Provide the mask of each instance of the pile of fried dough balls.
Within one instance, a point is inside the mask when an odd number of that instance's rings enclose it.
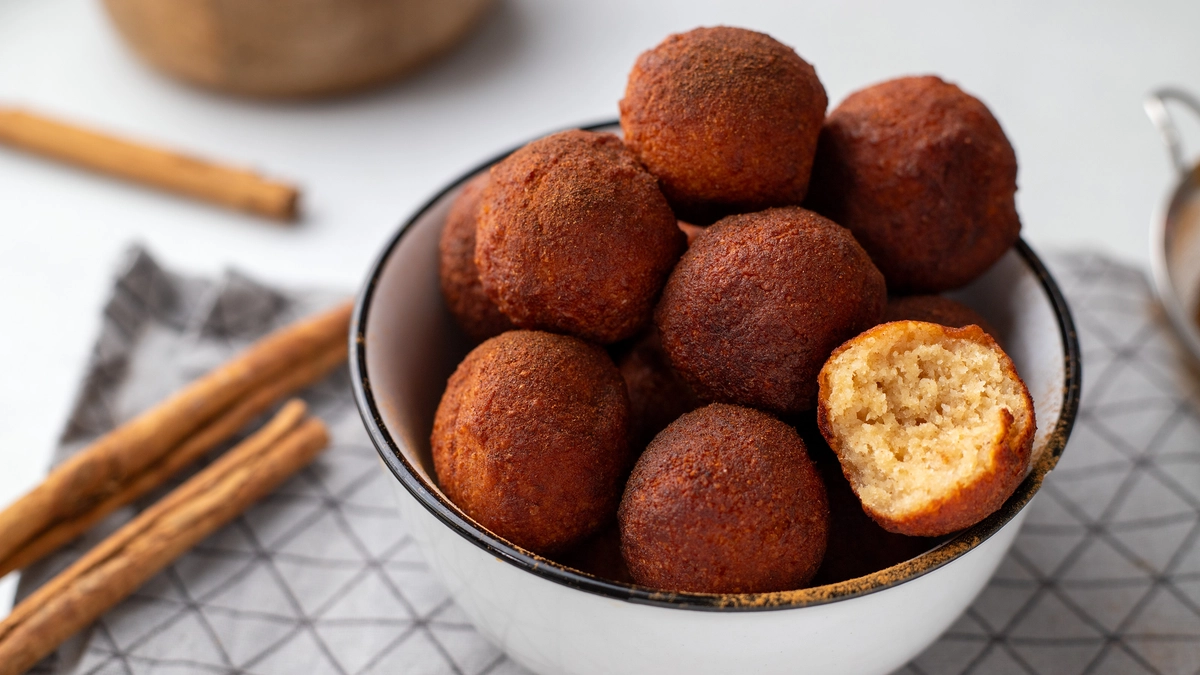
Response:
[[[636,59],[620,109],[622,136],[571,129],[531,142],[465,185],[449,213],[440,244],[440,274],[447,307],[477,345],[452,374],[437,410],[431,440],[437,479],[446,496],[478,524],[514,545],[596,576],[672,592],[743,593],[782,591],[854,578],[906,560],[995,511],[1027,473],[1034,426],[1032,403],[1012,364],[977,313],[937,293],[967,285],[994,264],[1018,239],[1015,154],[997,121],[979,100],[935,76],[899,78],[857,91],[826,116],[826,93],[812,65],[767,34],[720,26],[671,36]]]

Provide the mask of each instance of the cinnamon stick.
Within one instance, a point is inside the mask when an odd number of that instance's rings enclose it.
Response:
[[[227,167],[175,152],[114,137],[53,120],[22,110],[0,108],[0,142],[99,172],[117,176],[214,203],[284,221],[295,220],[299,191],[293,186],[268,180],[251,171]]]
[[[245,510],[315,458],[329,441],[324,425],[314,417],[300,423],[304,414],[303,403],[290,403],[273,421],[135,518],[25,600],[0,625],[0,675],[19,675],[39,661],[71,635],[82,630],[197,543]]]
[[[300,364],[280,380],[268,383],[223,412],[206,426],[109,496],[89,508],[50,527],[32,539],[6,559],[0,560],[0,578],[12,571],[24,568],[78,537],[114,511],[147,494],[202,457],[213,448],[227,440],[276,402],[320,380],[345,359],[347,354],[347,343],[339,340],[315,358]]]
[[[44,481],[0,513],[0,560],[6,560],[45,531],[66,520],[80,515],[120,490],[183,441],[251,391],[264,387],[267,382],[281,378],[286,370],[311,359],[313,355],[346,340],[351,306],[349,302],[315,317],[297,323],[268,335],[227,363],[200,378],[155,407],[115,429],[52,470]]]

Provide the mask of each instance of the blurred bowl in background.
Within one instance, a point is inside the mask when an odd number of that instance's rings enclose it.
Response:
[[[407,73],[456,44],[473,27],[492,0],[107,0],[104,5],[121,35],[141,58],[168,74],[189,82],[229,93],[265,97],[314,97],[351,92],[387,82]]]

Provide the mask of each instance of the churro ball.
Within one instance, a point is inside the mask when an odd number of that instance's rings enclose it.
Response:
[[[531,331],[508,331],[481,344],[466,357],[449,380],[436,413],[431,441],[434,465],[441,488],[449,498],[480,525],[515,544],[539,554],[555,553],[578,543],[613,518],[630,460],[627,438],[628,399],[619,371],[601,348],[574,337]]]
[[[647,168],[662,181],[663,191],[681,218],[706,224],[725,214],[760,210],[765,207],[799,204],[806,194],[817,141],[828,100],[814,69],[789,47],[764,34],[743,29],[721,26],[672,35],[653,49],[640,55],[630,73],[624,99],[620,103],[620,117],[627,144]]]
[[[953,328],[962,328],[968,325],[977,325],[994,339],[998,339],[998,334],[983,317],[966,305],[946,297],[935,295],[919,295],[913,296],[889,297],[881,322],[909,320],[930,322]]]
[[[892,292],[934,293],[965,285],[990,267],[1019,237],[1020,223],[1015,207],[1017,163],[1013,149],[996,119],[982,102],[936,76],[898,78],[853,93],[828,116],[822,128],[807,205],[851,230],[878,266]]]
[[[847,339],[879,322],[886,300],[884,279],[848,231],[825,218],[798,207],[786,207],[724,218],[698,237],[671,275],[655,314],[664,348],[672,363],[700,398],[735,403],[787,414],[814,408],[817,390],[816,375],[833,349]]]
[[[799,436],[792,428],[765,413],[729,404],[713,404],[682,416],[656,437],[638,461],[627,484],[618,513],[622,552],[636,583],[665,591],[720,593],[770,592],[801,588],[812,578],[821,562],[829,532],[826,492]]]
[[[868,515],[890,532],[930,537],[945,534],[973,525],[1000,507],[1022,480],[1029,464],[1035,425],[1033,403],[1011,360],[979,326],[956,329],[926,322],[904,321],[881,324],[839,347],[821,371],[818,424]]]
[[[603,344],[633,336],[648,323],[656,297],[684,247],[685,238],[654,177],[643,168],[615,135],[574,130],[558,133],[526,145],[492,168],[490,185],[484,190],[477,235],[476,258],[483,288],[500,310],[518,326],[571,334]]]
[[[630,400],[630,427],[632,448],[635,453],[639,452],[666,426],[682,415],[699,407],[700,402],[682,377],[676,372],[662,348],[661,337],[657,329],[652,326],[616,363],[625,382]]]
[[[448,212],[439,245],[439,274],[443,296],[448,307],[458,324],[474,341],[479,342],[515,327],[487,296],[482,287],[475,261],[475,248],[477,217],[483,189],[489,180],[486,172],[475,177],[465,185]]]

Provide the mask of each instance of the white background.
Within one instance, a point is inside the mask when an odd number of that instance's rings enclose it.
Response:
[[[65,168],[0,148],[0,506],[14,499],[42,476],[87,358],[114,263],[130,242],[141,242],[171,268],[208,274],[232,265],[270,283],[356,288],[377,251],[400,221],[451,178],[500,150],[556,128],[613,118],[634,57],[672,32],[723,22],[769,32],[815,65],[834,105],[854,89],[897,75],[932,72],[956,82],[987,102],[1006,130],[1020,159],[1018,204],[1026,237],[1038,250],[1090,247],[1144,266],[1148,220],[1174,178],[1159,141],[1140,108],[1146,92],[1173,83],[1200,93],[1200,3],[1024,0],[999,3],[850,1],[769,2],[500,0],[467,44],[408,80],[364,96],[317,103],[268,103],[226,98],[179,85],[145,68],[126,51],[107,22],[99,0],[0,0],[0,105],[16,105],[264,171],[303,184],[306,214],[299,227],[287,228]],[[0,582],[0,614],[5,614],[13,578]]]

